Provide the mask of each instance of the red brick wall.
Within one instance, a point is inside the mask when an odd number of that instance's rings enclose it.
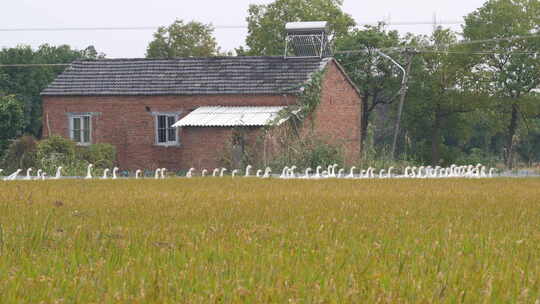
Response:
[[[199,106],[229,105],[234,106],[246,105],[261,106],[280,106],[295,103],[296,99],[290,96],[254,96],[244,95],[240,96],[197,96],[109,97],[43,97],[44,125],[43,137],[53,134],[69,137],[68,113],[91,112],[100,113],[92,117],[92,143],[112,143],[117,147],[119,167],[132,169],[165,167],[171,169],[185,169],[195,165],[199,169],[204,163],[207,168],[216,167],[223,152],[223,145],[230,137],[230,128],[186,128],[180,132],[180,147],[164,147],[155,145],[155,132],[154,117],[150,112],[182,112],[181,117],[185,116],[191,111]]]
[[[155,127],[154,117],[151,112],[181,112],[181,118],[197,107],[221,105],[236,106],[246,105],[255,106],[284,106],[293,104],[297,101],[294,96],[270,95],[219,95],[217,96],[144,96],[130,97],[126,96],[112,97],[43,97],[43,137],[53,134],[69,137],[68,113],[93,112],[99,114],[92,116],[92,143],[112,143],[117,147],[119,167],[128,169],[165,167],[172,170],[187,169],[191,167],[211,169],[218,166],[226,144],[231,139],[231,128],[185,128],[180,131],[180,147],[164,147],[155,145]],[[319,135],[329,139],[333,143],[341,145],[346,151],[347,159],[351,160],[359,154],[359,97],[335,64],[330,63],[323,79],[323,94],[320,105],[314,116],[315,122],[314,130]],[[254,142],[260,133],[257,129],[249,129],[250,142]]]
[[[312,126],[315,134],[322,139],[331,144],[340,146],[344,152],[345,162],[349,165],[358,159],[360,155],[360,134],[361,104],[359,95],[335,61],[332,61],[327,67],[322,83],[322,94],[320,103],[315,112],[310,117],[314,126],[306,124],[309,133]]]

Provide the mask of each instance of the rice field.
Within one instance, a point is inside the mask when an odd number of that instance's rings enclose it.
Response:
[[[368,180],[267,180],[244,178],[195,178],[159,180],[77,180],[0,182],[0,303],[358,303],[540,303],[540,179],[514,179]]]

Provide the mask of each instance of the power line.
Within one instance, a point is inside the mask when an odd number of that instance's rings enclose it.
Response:
[[[412,51],[419,53],[429,53],[452,54],[486,55],[509,55],[513,54],[520,55],[540,55],[540,52],[512,51],[487,50],[485,51],[455,51],[447,50],[425,49],[414,49],[402,47],[391,47],[387,48],[374,49],[375,51],[396,52]],[[485,43],[489,42],[510,41],[523,39],[540,38],[540,35],[529,35],[527,36],[520,36],[501,38],[497,38],[481,40],[466,41],[462,41],[452,45],[446,45],[442,47],[470,44]],[[57,63],[55,64],[0,64],[0,68],[17,67],[36,67],[59,66],[68,66],[71,64],[65,64]],[[344,50],[335,52],[335,54],[351,54],[366,53],[370,50],[362,49],[360,50]]]
[[[156,30],[161,26],[132,26],[130,27],[50,27],[38,28],[40,27],[32,28],[0,28],[0,32],[36,32],[59,31],[126,31],[149,30]],[[247,28],[247,26],[237,25],[221,25],[219,26],[214,26],[214,28],[224,28],[228,29],[241,28]]]
[[[0,64],[0,68],[5,67],[39,67],[56,66],[68,66],[71,64],[63,64],[57,63],[59,64]]]
[[[415,50],[416,52],[421,53],[429,53],[450,54],[460,54],[481,55],[514,55],[512,54],[519,55],[539,55],[540,53],[540,52],[531,52],[511,51],[507,52],[487,51],[475,51],[471,52],[463,51],[455,51],[433,50],[425,50],[419,49],[421,50]]]
[[[0,32],[54,32],[56,31],[60,32],[65,31],[134,31],[155,30],[161,26],[154,25],[156,26],[130,26],[90,27],[33,27],[11,28],[0,28]],[[432,25],[432,21],[402,21],[400,22],[386,22],[385,25],[390,26],[429,25]],[[245,29],[249,27],[246,25],[217,25],[212,28],[219,29]],[[453,25],[463,24],[463,21],[455,21],[449,20],[447,21],[438,22],[438,24]],[[360,26],[369,26],[378,25],[380,22],[370,22],[366,23],[358,24]]]
[[[529,39],[536,38],[540,38],[540,35],[529,35],[525,36],[519,36],[500,38],[496,38],[480,40],[462,41],[452,44],[443,45],[440,47],[449,47],[454,46],[476,44],[494,42],[509,41]],[[538,52],[531,52],[511,51],[505,52],[492,49],[491,51],[449,51],[441,50],[423,49],[419,49],[418,52],[450,53],[459,54],[522,54],[530,54],[532,55],[540,53]],[[343,50],[335,52],[337,54],[351,54],[362,53],[369,52],[366,50]],[[397,47],[391,47],[387,48],[381,48],[380,50],[389,52],[396,51],[404,51],[411,48]]]

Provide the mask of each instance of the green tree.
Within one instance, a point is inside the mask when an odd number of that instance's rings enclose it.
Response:
[[[462,46],[457,45],[457,35],[448,29],[438,27],[430,37],[422,42],[424,51],[418,58],[421,62],[412,73],[416,84],[411,86],[412,93],[410,97],[408,114],[419,119],[409,120],[416,129],[416,134],[424,135],[427,143],[431,145],[430,161],[434,166],[441,164],[441,146],[445,138],[455,138],[455,133],[462,136],[456,140],[464,141],[463,118],[461,114],[478,110],[486,100],[486,96],[480,91],[470,85],[472,63],[469,56]],[[461,130],[457,130],[457,122],[461,124]]]
[[[20,135],[23,129],[24,124],[24,120],[23,107],[22,103],[18,100],[12,95],[0,95],[0,157],[9,145],[9,141],[15,138]]]
[[[49,84],[65,69],[65,66],[12,66],[10,67],[0,67],[0,90],[6,93],[15,95],[17,99],[23,102],[24,106],[24,132],[39,137],[41,134],[41,117],[42,113],[40,92]],[[53,46],[45,44],[40,46],[35,51],[29,46],[22,45],[12,48],[3,48],[0,52],[0,64],[67,64],[77,59],[93,59],[102,58],[106,55],[97,52],[92,45],[83,50],[76,50],[67,45]]]
[[[288,22],[311,21],[328,21],[330,32],[334,39],[338,39],[346,34],[355,24],[354,19],[349,15],[343,12],[341,8],[343,3],[343,0],[277,0],[269,4],[250,5],[247,18],[248,26],[248,35],[246,39],[247,50],[240,48],[236,50],[238,55],[251,55],[260,56],[283,55],[285,47],[285,24]]]
[[[512,168],[514,164],[514,149],[517,142],[517,134],[522,118],[535,113],[526,113],[525,108],[535,108],[528,105],[531,99],[527,98],[533,90],[539,88],[540,84],[540,37],[534,34],[540,31],[540,2],[533,0],[489,0],[480,8],[466,16],[463,31],[466,41],[478,41],[471,44],[471,50],[477,52],[476,81],[491,95],[497,98],[499,102],[495,104],[498,110],[506,115],[505,145],[504,157],[507,167]]]
[[[377,106],[385,104],[391,104],[398,99],[398,94],[402,77],[402,73],[396,65],[379,53],[379,49],[390,48],[404,45],[397,31],[387,31],[382,22],[378,26],[367,26],[363,29],[356,29],[345,35],[336,41],[336,57],[345,69],[349,76],[359,89],[362,96],[362,108],[363,108],[360,128],[362,141],[365,141],[369,125],[371,121],[371,115],[375,110]],[[390,54],[403,65],[405,65],[405,59],[403,55],[399,53]],[[349,53],[342,53],[339,51],[353,51]]]
[[[209,24],[204,24],[199,22],[193,21],[185,24],[182,20],[177,20],[168,27],[159,27],[156,33],[154,33],[154,40],[148,45],[146,58],[163,58],[186,57],[204,57],[215,56],[219,54],[219,49],[216,40],[213,35],[214,28]]]

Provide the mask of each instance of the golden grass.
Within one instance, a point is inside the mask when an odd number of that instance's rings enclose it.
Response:
[[[352,180],[296,181],[220,178],[195,179],[99,181],[0,182],[0,303],[80,303],[84,302],[107,303],[210,303],[214,302],[385,303],[534,303],[540,299],[540,179],[452,180]]]

